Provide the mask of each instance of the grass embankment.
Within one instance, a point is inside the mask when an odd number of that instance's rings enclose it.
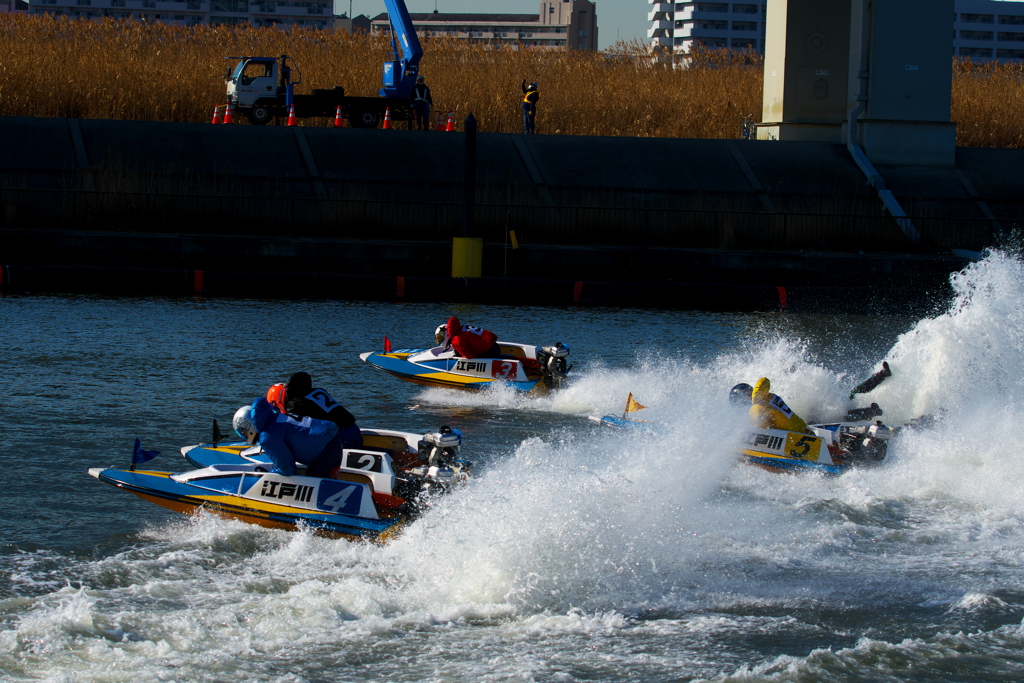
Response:
[[[380,36],[316,30],[213,26],[181,27],[130,22],[71,20],[45,15],[20,16],[0,15],[0,115],[208,122],[214,106],[225,101],[222,77],[231,63],[226,56],[290,54],[304,78],[298,91],[342,85],[350,95],[376,95],[382,64],[390,55],[389,42]],[[651,66],[643,44],[620,46],[625,56],[614,58],[602,53],[493,49],[445,39],[423,39],[425,54],[420,67],[434,95],[435,111],[454,110],[459,121],[472,111],[482,132],[520,132],[521,80],[537,81],[541,87],[537,131],[550,134],[707,138],[736,138],[744,115],[761,116],[762,69],[759,59],[708,53],[701,68],[678,70]],[[985,66],[958,61],[954,62],[952,119],[957,122],[959,146],[1024,147],[1024,72],[1019,64]],[[304,125],[328,125],[326,121],[304,121]]]

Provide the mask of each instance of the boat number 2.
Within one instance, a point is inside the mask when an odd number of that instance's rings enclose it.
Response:
[[[791,444],[786,454],[792,457],[803,458],[807,456],[811,451],[813,446],[818,439],[818,437],[812,436],[803,436]]]
[[[492,362],[492,377],[496,379],[513,380],[517,378],[517,366],[515,362],[505,361],[496,361],[498,360]]]
[[[345,462],[345,466],[349,468],[375,472],[382,472],[381,457],[375,454],[362,452],[348,452]]]

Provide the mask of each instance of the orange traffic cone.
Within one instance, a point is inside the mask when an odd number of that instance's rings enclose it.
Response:
[[[223,120],[223,124],[233,124],[234,103],[228,103],[225,112]]]
[[[339,104],[336,110],[336,114],[334,122],[334,128],[344,128],[344,123],[342,113],[342,108]]]
[[[294,105],[290,105],[288,112],[287,126],[297,126],[297,121]]]
[[[214,124],[221,124],[220,105],[216,105],[214,111],[211,123]]]
[[[445,130],[447,132],[453,132],[456,130],[455,126],[454,113],[455,112],[449,111],[449,115]]]
[[[438,122],[436,130],[438,132],[443,132],[445,129],[445,124],[446,120],[445,113],[441,112],[439,115]]]
[[[392,129],[392,121],[391,117],[390,108],[388,107],[385,112],[385,115],[382,127],[382,129]]]

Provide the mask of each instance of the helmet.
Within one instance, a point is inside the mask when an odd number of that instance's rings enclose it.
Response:
[[[535,82],[531,82],[528,88],[528,90],[534,90],[534,91],[538,89],[538,84]]]
[[[286,385],[282,383],[278,383],[271,386],[268,390],[266,397],[267,401],[277,408],[279,412],[283,413],[287,412],[285,408],[286,390]]]
[[[232,422],[233,427],[238,435],[250,444],[254,444],[258,436],[258,431],[252,421],[252,409],[249,405],[240,407],[235,413]]]
[[[421,75],[417,77],[417,82],[424,82],[425,78]]]
[[[749,406],[751,403],[751,397],[753,389],[749,384],[741,383],[736,385],[730,390],[729,401],[733,406],[738,407]]]
[[[446,336],[446,324],[441,324],[436,328],[435,333],[435,340],[438,345],[442,344]]]

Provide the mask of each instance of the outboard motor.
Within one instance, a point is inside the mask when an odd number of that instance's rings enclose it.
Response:
[[[555,387],[559,386],[572,366],[567,366],[567,357],[570,351],[570,347],[559,342],[552,346],[537,347],[537,358],[543,367],[544,377]]]
[[[428,467],[452,467],[457,461],[462,441],[462,434],[460,430],[451,428],[447,426],[443,426],[436,432],[425,434],[418,444],[418,451],[421,461],[425,462]]]
[[[845,433],[847,437],[845,445],[849,450],[851,455],[860,459],[877,462],[882,461],[886,457],[888,442],[895,434],[895,430],[878,421],[875,425],[850,427]]]

